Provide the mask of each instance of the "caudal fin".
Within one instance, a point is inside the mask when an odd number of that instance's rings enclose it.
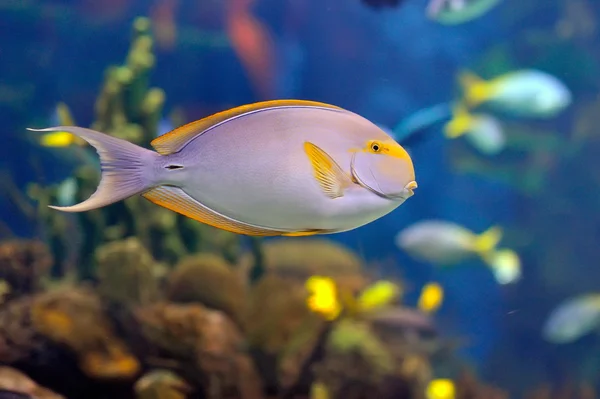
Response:
[[[499,284],[508,284],[517,281],[521,276],[521,262],[517,253],[510,249],[502,249],[498,250],[494,250],[483,256],[483,258],[486,263],[491,269],[495,278]]]
[[[444,135],[450,139],[454,139],[459,137],[467,133],[471,129],[474,119],[470,113],[467,106],[460,102],[453,106],[452,114],[452,118],[444,127]]]
[[[493,96],[493,89],[490,84],[475,74],[469,71],[464,71],[459,74],[458,79],[459,84],[463,92],[464,100],[469,107],[475,107],[486,101]]]
[[[152,161],[158,154],[121,139],[89,129],[71,126],[61,126],[42,129],[27,129],[38,132],[67,132],[83,139],[95,148],[100,158],[101,168],[101,179],[97,189],[88,199],[76,205],[63,207],[55,206],[50,206],[51,208],[67,212],[81,212],[103,207],[143,192],[152,186]]]
[[[497,246],[501,240],[503,235],[503,232],[501,228],[496,226],[490,228],[481,234],[477,237],[474,244],[476,252],[483,256],[487,254],[496,249]]]

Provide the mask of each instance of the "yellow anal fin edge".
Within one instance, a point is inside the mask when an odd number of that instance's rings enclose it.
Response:
[[[257,110],[280,107],[293,106],[316,107],[327,108],[334,110],[343,111],[343,109],[329,104],[304,100],[272,100],[240,106],[220,112],[177,128],[155,139],[151,143],[152,147],[161,155],[166,155],[174,153],[178,151],[193,138],[201,134],[209,128],[234,117]]]
[[[291,237],[298,237],[311,236],[321,234],[325,234],[334,233],[335,231],[336,230],[315,229],[311,230],[302,231],[286,233],[281,234],[282,236]]]
[[[229,218],[214,211],[195,200],[187,194],[181,188],[170,186],[160,186],[142,194],[143,197],[158,205],[200,222],[220,229],[239,234],[254,236],[278,236],[288,232],[273,230],[251,225]]]
[[[344,190],[351,182],[349,178],[335,161],[323,150],[311,142],[304,142],[304,149],[310,161],[313,168],[314,176],[325,195],[332,199],[344,196]]]

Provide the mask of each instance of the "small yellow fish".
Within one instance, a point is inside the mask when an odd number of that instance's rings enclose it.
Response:
[[[67,147],[73,145],[81,146],[86,144],[85,140],[65,131],[60,131],[42,135],[40,139],[40,145],[47,147]],[[75,123],[71,113],[67,105],[61,102],[57,104],[56,111],[59,124],[65,126],[73,126]]]
[[[399,298],[401,294],[401,290],[399,286],[389,281],[382,280],[374,283],[363,290],[357,300],[358,312],[367,312],[390,304]]]
[[[420,296],[418,302],[418,307],[422,312],[427,313],[433,313],[438,310],[441,305],[443,301],[444,293],[443,289],[441,285],[437,283],[427,283],[423,288]]]
[[[256,236],[303,236],[334,233],[351,230],[369,223],[391,212],[413,195],[417,186],[412,160],[404,148],[373,123],[354,113],[332,105],[302,100],[275,100],[238,107],[188,124],[154,139],[151,143],[155,152],[100,132],[79,127],[60,126],[33,131],[72,133],[94,146],[101,160],[102,175],[98,188],[90,198],[76,205],[51,208],[67,212],[81,212],[100,208],[138,194],[156,204],[203,223],[235,233]]]
[[[320,314],[328,320],[334,320],[339,316],[342,310],[345,310],[348,315],[355,316],[362,313],[366,313],[383,307],[396,301],[401,294],[401,288],[397,285],[391,282],[383,280],[376,282],[365,288],[361,294],[356,298],[347,291],[339,292],[336,282],[332,278],[319,276],[311,276],[305,283],[306,289],[311,293],[307,301],[307,306],[314,312]]]
[[[338,299],[337,287],[335,282],[332,278],[319,276],[312,276],[305,282],[305,288],[309,291],[310,295],[307,301],[308,308],[316,313],[321,315],[328,320],[333,320],[338,317],[342,309],[342,307]]]
[[[426,395],[427,399],[456,399],[456,390],[455,385],[453,381],[449,379],[436,379],[429,382],[426,391]]]
[[[459,104],[454,107],[452,120],[447,123],[444,128],[445,136],[450,139],[454,139],[459,137],[464,136],[470,144],[483,154],[490,155],[496,154],[503,150],[506,144],[506,138],[499,121],[493,116],[486,114],[472,114],[465,105]]]
[[[464,72],[459,75],[459,82],[462,88],[467,105],[473,107],[482,104],[488,104],[495,109],[517,117],[551,117],[556,115],[570,104],[572,100],[572,95],[568,88],[559,80],[553,76],[539,70],[518,70],[497,77],[487,81],[470,72]]]

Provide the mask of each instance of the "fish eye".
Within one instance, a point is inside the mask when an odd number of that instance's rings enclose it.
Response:
[[[370,146],[371,151],[375,152],[376,153],[380,152],[382,147],[380,143],[376,142],[372,142]]]

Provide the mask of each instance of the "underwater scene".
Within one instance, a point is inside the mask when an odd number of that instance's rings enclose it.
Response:
[[[0,399],[600,399],[600,149],[600,1],[589,0],[0,0]]]

